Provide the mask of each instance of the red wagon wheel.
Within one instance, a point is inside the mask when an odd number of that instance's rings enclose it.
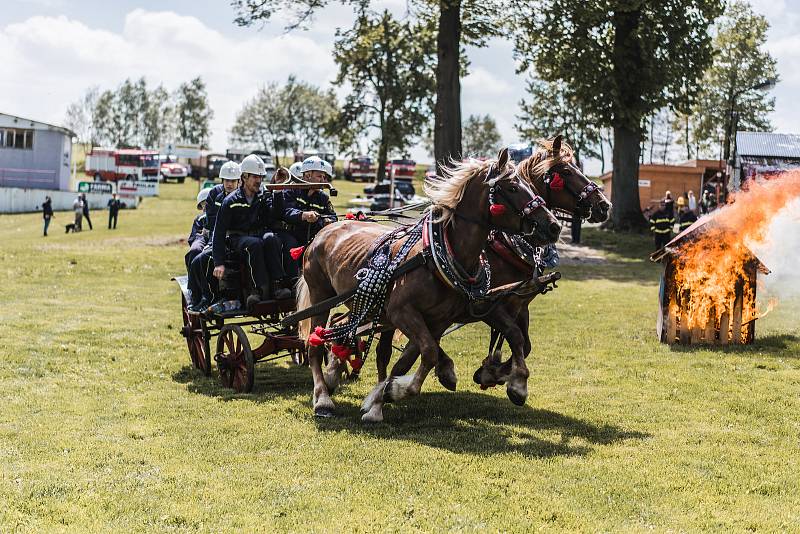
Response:
[[[182,334],[186,339],[191,360],[195,368],[200,369],[207,377],[211,372],[211,360],[209,338],[208,334],[199,315],[189,313],[186,298],[182,294],[182,307],[183,323]]]
[[[249,341],[243,329],[237,325],[224,325],[220,332],[217,341],[217,353],[215,357],[218,367],[221,381],[224,386],[231,388],[240,393],[248,393],[252,391],[254,383],[254,359]]]

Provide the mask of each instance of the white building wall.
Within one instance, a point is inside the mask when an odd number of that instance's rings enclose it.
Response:
[[[16,213],[40,211],[46,195],[51,197],[52,205],[54,211],[72,210],[73,203],[78,193],[67,191],[50,191],[39,189],[0,187],[0,213]],[[86,195],[91,210],[103,210],[107,208],[108,201],[112,196],[111,194],[87,193]],[[135,208],[138,204],[138,198],[125,197],[120,199],[127,208]]]

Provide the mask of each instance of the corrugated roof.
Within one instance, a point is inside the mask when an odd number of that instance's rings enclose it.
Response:
[[[764,132],[736,132],[736,150],[739,155],[758,156],[766,156],[790,158],[800,158],[800,135],[794,134],[787,134]]]

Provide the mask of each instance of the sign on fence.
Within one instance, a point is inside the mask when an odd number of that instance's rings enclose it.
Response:
[[[641,187],[651,187],[651,181],[647,179],[639,179],[638,182],[638,186]]]
[[[102,182],[94,181],[92,182],[82,181],[78,183],[78,192],[83,193],[92,193],[113,194],[113,185],[108,182]]]
[[[121,180],[117,182],[117,192],[123,196],[139,196],[143,197],[148,196],[158,196],[158,182]]]
[[[219,183],[213,180],[205,180],[202,184],[201,189],[209,188],[213,187]]]

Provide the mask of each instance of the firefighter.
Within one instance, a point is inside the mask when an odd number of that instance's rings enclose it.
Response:
[[[289,168],[289,172],[292,177],[297,178],[302,178],[302,162],[294,162]]]
[[[269,199],[262,189],[262,182],[266,173],[266,166],[259,156],[252,154],[243,159],[241,166],[242,175],[240,187],[224,199],[216,220],[212,240],[213,274],[220,281],[225,273],[226,247],[226,237],[230,240],[231,249],[239,255],[249,275],[250,293],[246,300],[247,309],[251,309],[258,302],[271,296],[270,280],[265,262],[264,242],[262,238],[263,229],[269,221],[263,219],[270,214]],[[272,254],[279,263],[280,253],[279,249]]]
[[[197,255],[201,253],[207,242],[206,222],[207,218],[205,211],[205,207],[208,195],[211,188],[205,188],[200,191],[197,196],[197,208],[200,212],[195,218],[187,241],[190,246],[189,250],[185,256],[185,263],[188,270],[192,261]]]
[[[275,232],[282,240],[285,262],[287,266],[287,273],[291,276],[299,271],[299,260],[294,260],[287,255],[291,249],[307,245],[320,229],[326,225],[338,219],[328,196],[322,188],[285,190],[283,194],[284,208],[283,214],[284,228]],[[303,180],[313,183],[328,183],[333,176],[333,169],[329,163],[316,156],[311,156],[303,161],[300,168]]]
[[[666,199],[662,199],[660,203],[659,209],[652,213],[649,220],[650,224],[650,229],[654,235],[656,251],[660,249],[670,241],[672,236],[672,229],[675,222],[671,208],[667,207]]]
[[[690,208],[685,198],[682,196],[677,199],[679,232],[683,232],[685,230],[695,222],[697,221],[697,216]]]
[[[202,251],[190,262],[188,285],[192,302],[189,305],[188,310],[195,312],[202,312],[218,299],[218,285],[216,280],[212,275],[214,265],[212,255],[212,236],[218,211],[225,197],[236,190],[239,184],[241,173],[239,164],[229,160],[221,168],[219,173],[222,183],[216,185],[209,190],[205,205],[205,226],[203,233],[206,242]]]

